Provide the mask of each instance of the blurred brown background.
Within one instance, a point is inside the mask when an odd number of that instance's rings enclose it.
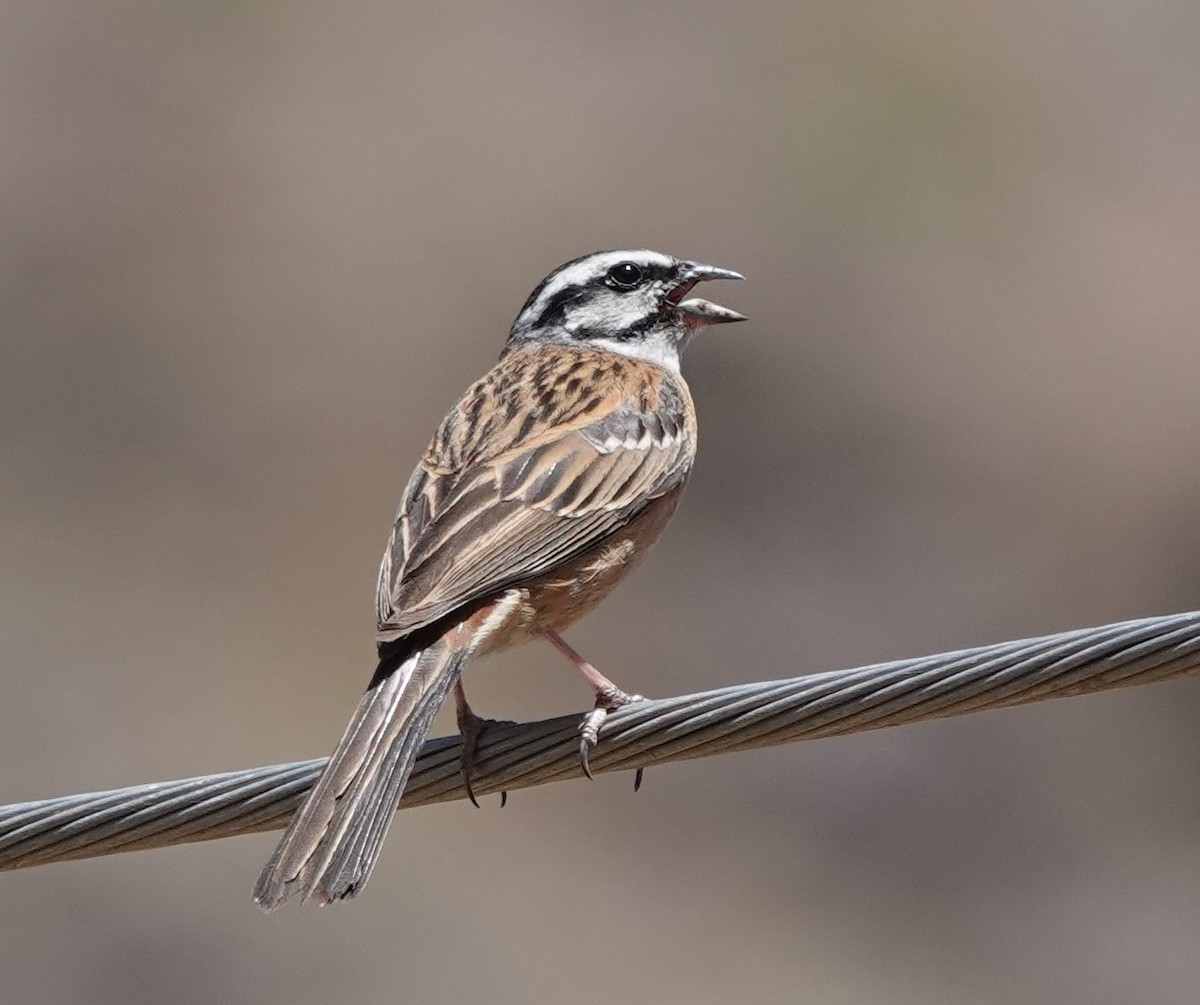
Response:
[[[14,801],[321,755],[330,750],[372,668],[372,578],[402,484],[443,410],[497,355],[509,323],[534,283],[563,260],[596,248],[645,245],[742,269],[751,281],[720,293],[753,322],[700,339],[687,362],[702,421],[701,459],[680,517],[644,569],[571,639],[626,686],[656,695],[932,652],[1196,606],[1200,339],[1200,6],[1170,0],[993,4],[958,0],[733,4],[7,4],[0,33],[0,334],[0,660],[0,802]],[[1187,682],[654,770],[636,798],[627,776],[516,793],[505,811],[457,804],[403,814],[366,896],[338,908],[260,915],[248,896],[273,834],[4,875],[0,972],[5,1002],[951,1002],[1158,1003],[1196,1000],[1200,919],[1200,683]],[[475,667],[470,692],[484,713],[525,719],[583,708],[587,689],[547,646]]]

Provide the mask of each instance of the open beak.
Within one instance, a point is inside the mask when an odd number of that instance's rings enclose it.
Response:
[[[744,280],[744,276],[731,270],[690,261],[682,263],[681,282],[667,294],[666,301],[690,326],[699,326],[748,320],[745,315],[701,298],[684,299],[698,282],[717,279]]]

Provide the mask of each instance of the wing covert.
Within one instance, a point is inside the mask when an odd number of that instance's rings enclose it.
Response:
[[[397,637],[448,614],[454,608],[549,571],[562,562],[587,552],[635,517],[645,506],[685,481],[694,453],[694,424],[686,384],[662,371],[654,371],[655,387],[645,387],[645,368],[612,366],[610,354],[601,354],[607,373],[622,380],[579,380],[579,365],[595,362],[573,351],[558,384],[558,422],[513,422],[513,436],[497,436],[495,426],[489,433],[492,451],[475,444],[457,445],[456,456],[469,459],[459,467],[442,463],[448,451],[436,448],[449,440],[444,427],[434,439],[431,449],[410,480],[381,568],[377,601],[381,639]],[[529,388],[514,386],[515,395],[530,400]],[[471,391],[455,412],[471,407]],[[453,411],[443,426],[458,421]],[[507,406],[502,394],[493,407]],[[565,394],[568,383],[577,394]]]

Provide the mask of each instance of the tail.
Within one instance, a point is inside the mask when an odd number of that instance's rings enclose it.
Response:
[[[460,675],[472,647],[453,629],[438,635],[423,631],[396,642],[382,655],[378,669],[338,745],[319,778],[292,819],[286,831],[255,885],[253,898],[265,910],[273,910],[294,895],[304,899],[314,896],[323,903],[354,896],[369,878],[402,793],[435,714]]]

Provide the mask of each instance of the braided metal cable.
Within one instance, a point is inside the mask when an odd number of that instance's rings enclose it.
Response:
[[[784,680],[737,685],[707,692],[636,703],[610,714],[590,760],[594,772],[625,770],[667,762],[889,726],[1178,677],[1200,671],[1200,611],[1121,623],[938,655]],[[325,762],[319,759],[0,807],[0,870],[217,838],[283,827]],[[513,790],[579,776],[579,715],[490,729],[481,740],[473,786],[477,793]],[[400,804],[405,807],[463,798],[457,736],[427,741]]]

